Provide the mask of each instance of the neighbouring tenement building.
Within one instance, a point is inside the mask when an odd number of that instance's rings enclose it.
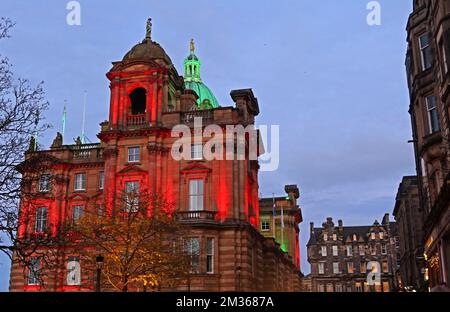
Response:
[[[419,203],[419,192],[417,176],[404,176],[399,186],[396,198],[395,207],[393,213],[397,225],[400,248],[398,260],[400,265],[397,272],[397,280],[399,288],[403,289],[407,287],[412,287],[418,290],[423,289],[424,283],[423,229],[423,215]]]
[[[449,141],[450,137],[450,118],[449,114],[450,102],[450,2],[438,0],[415,0],[413,4],[413,11],[409,18],[407,27],[408,39],[408,47],[406,59],[407,74],[410,97],[409,112],[411,116],[412,129],[419,190],[420,206],[424,214],[424,249],[427,270],[426,277],[429,281],[430,288],[446,283],[448,285],[450,281],[450,149]]]
[[[342,220],[338,220],[337,226],[330,217],[317,229],[312,222],[310,226],[310,238],[307,244],[308,261],[311,266],[311,272],[308,276],[311,280],[311,288],[313,292],[390,292],[396,289],[394,274],[397,269],[397,246],[398,242],[395,222],[389,222],[389,214],[385,214],[381,224],[377,221],[367,226],[344,226]],[[379,274],[377,279],[369,283],[367,278],[370,272]]]
[[[28,186],[34,195],[32,202],[21,203],[22,215],[32,213],[35,219],[20,227],[19,234],[24,238],[34,235],[52,235],[67,223],[74,221],[87,210],[103,209],[108,217],[117,209],[116,194],[123,190],[150,190],[173,202],[184,227],[189,228],[187,240],[192,251],[191,264],[196,267],[190,276],[189,285],[182,285],[170,290],[213,291],[299,291],[301,274],[298,267],[297,250],[295,246],[297,231],[292,225],[285,234],[289,247],[283,251],[276,239],[264,237],[260,232],[260,215],[258,189],[258,160],[246,159],[220,160],[206,160],[202,151],[206,141],[194,127],[194,117],[201,117],[203,125],[216,125],[220,127],[253,125],[259,112],[258,102],[251,89],[230,91],[234,106],[220,106],[212,92],[202,81],[200,74],[200,63],[192,40],[189,56],[184,61],[184,77],[178,74],[173,63],[162,47],[151,38],[151,24],[149,23],[146,38],[131,49],[120,61],[114,62],[107,76],[110,82],[109,120],[101,123],[100,142],[96,144],[83,144],[80,139],[75,145],[65,145],[59,134],[50,149],[43,151],[30,147],[26,160],[39,156],[52,160],[46,171],[41,171],[39,181]],[[70,272],[69,264],[79,261],[76,250],[70,250],[62,246],[56,246],[58,267],[44,275],[49,277],[43,286],[19,264],[15,263],[11,268],[10,291],[92,291],[95,272],[86,272],[82,263],[77,263],[80,272]],[[191,159],[175,160],[170,150],[178,138],[171,135],[173,127],[181,124],[189,128],[196,140],[189,142]],[[46,270],[37,253],[30,255],[37,271]],[[288,207],[299,209],[296,203],[298,192],[289,191]],[[68,274],[81,274],[69,283]],[[298,218],[285,223],[298,222]],[[48,179],[57,174],[58,179]]]

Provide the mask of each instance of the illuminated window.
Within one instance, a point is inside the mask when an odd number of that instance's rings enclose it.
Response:
[[[128,147],[128,162],[139,162],[140,160],[140,147],[136,146],[138,147]]]
[[[333,240],[336,241],[337,239],[337,234],[333,234]]]
[[[27,284],[30,285],[39,285],[40,283],[41,260],[41,257],[34,256],[30,258],[30,262],[28,266],[28,279]]]
[[[200,142],[200,144],[192,144],[191,147],[191,160],[202,160],[203,158],[203,146]]]
[[[210,274],[214,273],[214,238],[207,238],[206,245],[206,273]],[[253,269],[253,264],[252,267]]]
[[[84,212],[84,206],[78,205],[77,206],[73,206],[72,211],[72,220],[75,225],[82,217]]]
[[[366,273],[367,271],[367,266],[366,262],[361,262],[360,265],[360,273]]]
[[[362,292],[362,283],[360,282],[355,282],[355,288],[356,292]]]
[[[189,183],[189,210],[192,211],[202,211],[204,208],[204,181],[200,179],[195,179],[197,180],[190,180]]]
[[[80,285],[81,281],[80,267],[79,258],[77,257],[69,257],[69,260],[67,264],[67,285],[72,286],[76,286]]]
[[[335,287],[335,292],[343,292],[343,286],[340,284],[336,284]]]
[[[383,288],[383,292],[390,292],[390,286],[388,281],[384,281],[382,282]]]
[[[376,239],[376,233],[372,232],[371,235],[371,239],[374,240]]]
[[[46,231],[47,225],[47,218],[48,212],[47,207],[39,207],[36,209],[35,226],[35,232],[38,233],[42,233]]]
[[[333,274],[339,274],[339,264],[338,262],[334,262],[333,265]]]
[[[355,234],[353,234],[353,241],[357,241],[357,235]]]
[[[333,247],[332,245],[332,252],[333,256],[338,256],[338,246],[334,245]]]
[[[102,190],[104,189],[104,171],[100,171],[99,174],[99,189]]]
[[[438,113],[436,105],[436,97],[434,96],[429,96],[427,97],[426,98],[426,105],[428,120],[429,132],[430,134],[436,132],[438,132],[440,129]]]
[[[377,250],[376,245],[373,245],[369,248],[371,248],[371,255],[376,255],[377,254]]]
[[[382,264],[382,268],[384,273],[388,273],[389,271],[389,266],[387,261],[383,261]]]
[[[346,248],[347,256],[352,256],[353,254],[352,246],[351,245],[347,245]]]
[[[325,246],[321,246],[321,255],[324,257],[328,256],[327,255],[327,247]]]
[[[419,37],[419,44],[421,56],[422,70],[426,70],[432,67],[433,59],[432,50],[429,41],[429,36],[426,34]]]
[[[323,235],[324,242],[325,241],[329,240],[328,239],[328,236],[325,232]]]
[[[139,191],[140,187],[138,181],[127,181],[125,184],[125,211],[128,212],[137,212],[139,209]]]
[[[51,176],[49,175],[41,175],[39,179],[39,192],[46,192],[50,191],[51,183]]]
[[[379,239],[381,239],[381,241],[384,237],[384,232],[379,232]]]
[[[320,262],[322,263],[318,263],[318,273],[322,275],[325,274],[324,265],[324,263]]]
[[[75,191],[81,191],[86,190],[86,173],[77,173],[75,176],[75,188],[74,186]]]
[[[353,262],[347,262],[347,270],[348,274],[353,274],[354,272]]]
[[[262,219],[261,224],[261,231],[265,232],[270,231],[270,219]]]

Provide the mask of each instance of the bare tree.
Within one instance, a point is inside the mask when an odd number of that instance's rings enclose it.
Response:
[[[21,189],[22,183],[21,174],[16,167],[24,161],[24,156],[27,151],[37,150],[36,137],[50,127],[44,122],[43,113],[48,107],[42,82],[35,86],[31,86],[28,80],[15,77],[12,71],[12,66],[7,57],[0,54],[0,251],[15,261],[28,261],[29,255],[35,251],[35,247],[42,238],[34,238],[34,240],[21,240],[18,236],[18,229],[26,220],[19,215],[19,204],[28,195]],[[0,17],[0,42],[9,37],[10,30],[15,24],[9,19]]]

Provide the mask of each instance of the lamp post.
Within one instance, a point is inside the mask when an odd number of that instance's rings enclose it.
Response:
[[[96,292],[100,292],[101,276],[102,269],[104,260],[104,257],[100,255],[99,255],[97,256],[96,257],[97,272],[96,279]]]
[[[238,277],[238,286],[237,290],[240,291],[241,291],[241,274],[242,268],[241,266],[237,266],[236,269]]]

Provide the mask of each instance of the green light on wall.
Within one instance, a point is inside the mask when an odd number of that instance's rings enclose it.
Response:
[[[281,250],[284,252],[287,252],[287,248],[286,244],[282,244],[281,246]]]

